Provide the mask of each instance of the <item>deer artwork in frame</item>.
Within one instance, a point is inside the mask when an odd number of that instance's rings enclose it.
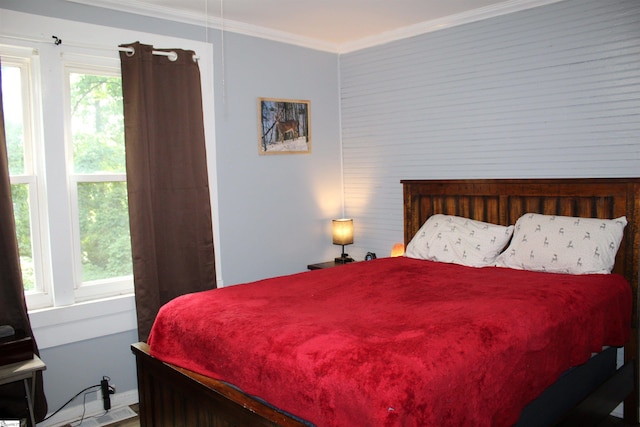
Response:
[[[310,101],[266,98],[258,98],[259,128],[259,135],[258,148],[259,154],[288,154],[311,153],[311,145]]]

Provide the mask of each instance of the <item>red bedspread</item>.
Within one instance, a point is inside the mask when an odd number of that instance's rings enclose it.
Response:
[[[583,363],[604,345],[622,346],[629,337],[631,293],[628,283],[619,275],[594,275],[578,276],[531,272],[489,267],[479,269],[400,257],[382,259],[292,275],[188,295],[173,300],[161,309],[149,339],[151,354],[164,361],[232,383],[247,393],[260,397],[278,407],[321,426],[508,426],[516,422],[523,407],[554,381],[569,367]]]

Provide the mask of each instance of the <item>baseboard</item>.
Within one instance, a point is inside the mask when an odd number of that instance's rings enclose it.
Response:
[[[103,414],[104,412],[102,399],[87,401],[84,406],[81,398],[77,398],[78,403],[73,406],[69,406],[61,411],[49,420],[37,424],[37,427],[59,427],[77,421],[82,417],[84,408],[84,417],[87,418]],[[128,406],[138,403],[138,390],[128,390],[130,391],[118,392],[111,396],[111,404],[113,409],[124,406]]]

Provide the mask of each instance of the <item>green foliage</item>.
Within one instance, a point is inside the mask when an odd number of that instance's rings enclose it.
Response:
[[[1,68],[3,95],[3,107],[5,123],[5,133],[9,162],[10,175],[25,174],[24,143],[24,127],[22,121],[22,115],[18,112],[16,115],[16,108],[20,109],[22,105],[21,95],[14,89],[21,87],[22,80],[19,68],[14,66],[2,66]]]
[[[71,74],[71,85],[72,125],[75,173],[125,173],[124,129],[121,84],[121,78],[80,74]],[[125,182],[87,182],[78,184],[78,197],[83,275],[83,281],[88,281],[132,274],[132,264],[130,244],[127,191]]]
[[[116,172],[121,173],[125,172],[124,127],[121,79],[116,77],[99,76],[83,74],[71,74],[71,94],[74,173]]]
[[[131,274],[132,266],[129,231],[129,220],[128,216],[126,182],[107,182],[105,183],[84,183],[78,184],[78,191],[83,273],[83,280],[87,281],[127,275]]]
[[[24,184],[11,185],[14,213],[20,258],[23,280],[23,285],[26,292],[35,288],[35,275],[33,267],[32,251],[28,195],[28,186]]]
[[[9,163],[10,173],[11,175],[24,174],[25,171],[24,162],[23,130],[22,123],[17,123],[13,121],[5,121],[5,132]]]
[[[11,186],[15,224],[23,278],[23,284],[26,292],[35,288],[35,278],[33,266],[29,206],[29,190],[27,184],[16,184]],[[5,135],[9,164],[9,175],[20,175],[25,174],[24,138],[24,128],[21,114],[6,114],[5,119]],[[2,83],[3,87],[3,111],[10,111],[9,108],[22,104],[21,99],[13,99],[13,91],[5,90],[12,86],[20,87],[21,81],[20,71],[17,67],[9,66],[2,66],[1,73],[3,77]]]

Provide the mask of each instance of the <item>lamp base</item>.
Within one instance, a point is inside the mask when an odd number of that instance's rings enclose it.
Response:
[[[343,264],[353,262],[354,260],[346,254],[342,254],[342,256],[338,257],[337,257],[333,260],[337,263],[339,263]]]

